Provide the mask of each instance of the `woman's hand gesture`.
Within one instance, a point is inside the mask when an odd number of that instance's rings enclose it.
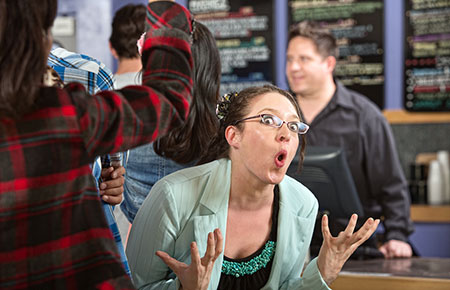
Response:
[[[374,233],[380,221],[379,219],[375,220],[375,221],[370,217],[357,232],[353,233],[358,218],[356,214],[353,214],[345,230],[345,231],[339,233],[338,237],[333,237],[330,232],[328,225],[328,218],[325,214],[322,218],[322,226],[323,242],[318,257],[317,264],[320,272],[325,282],[329,285],[335,280],[344,264],[354,251]]]
[[[218,228],[208,234],[207,248],[204,257],[200,258],[196,242],[191,242],[191,263],[189,266],[171,257],[167,253],[157,250],[156,255],[161,258],[164,262],[177,276],[181,284],[183,290],[191,290],[189,289],[202,290],[207,289],[209,284],[212,270],[216,260],[222,252],[223,237],[220,230]]]

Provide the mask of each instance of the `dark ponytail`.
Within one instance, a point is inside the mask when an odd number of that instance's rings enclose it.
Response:
[[[206,149],[209,142],[217,131],[218,125],[218,121],[215,114],[215,109],[219,93],[221,71],[220,56],[213,36],[206,26],[196,21],[193,37],[192,51],[194,62],[194,81],[193,100],[187,121],[184,125],[174,129],[167,135],[154,142],[153,146],[156,153],[164,157],[169,158],[178,163],[187,164],[197,160]]]

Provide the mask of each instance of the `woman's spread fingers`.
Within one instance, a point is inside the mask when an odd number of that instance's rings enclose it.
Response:
[[[353,243],[355,243],[359,246],[360,245],[368,239],[369,239],[372,234],[374,233],[379,223],[379,219],[375,220],[374,222],[373,218],[369,218],[357,233],[355,233],[355,237]]]
[[[201,260],[200,256],[196,242],[192,242],[191,245],[190,249],[191,251],[191,265],[194,265],[196,268],[200,263],[201,265]]]
[[[346,238],[351,238],[353,233],[356,226],[357,221],[358,217],[357,214],[353,214],[350,219],[348,224],[344,232]]]
[[[215,228],[214,235],[216,243],[215,248],[215,253],[214,260],[215,260],[219,257],[223,250],[223,237],[221,232],[219,228],[217,228],[216,230]]]
[[[324,240],[329,240],[331,237],[331,235],[328,224],[328,217],[327,215],[323,215],[322,220],[322,233]]]
[[[214,259],[215,251],[215,241],[213,232],[209,232],[211,233],[208,233],[207,242],[207,247],[206,252],[202,260],[203,261],[207,263],[208,263]]]
[[[176,260],[166,253],[162,251],[156,251],[156,255],[163,260],[163,261],[177,276],[179,273],[179,271],[185,264]]]

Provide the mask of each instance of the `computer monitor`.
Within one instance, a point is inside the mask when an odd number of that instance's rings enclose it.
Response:
[[[345,157],[345,153],[341,148],[331,147],[323,147],[307,146],[305,152],[305,156],[302,169],[299,176],[298,171],[298,154],[294,159],[288,169],[287,174],[299,181],[308,188],[309,188],[319,201],[319,211],[327,214],[331,217],[348,219],[354,213],[363,216],[363,209],[349,168]]]

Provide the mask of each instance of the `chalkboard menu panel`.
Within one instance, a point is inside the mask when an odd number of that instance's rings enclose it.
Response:
[[[383,8],[384,4],[382,0],[374,1],[352,0],[342,1],[334,0],[290,0],[289,5],[289,25],[305,20],[314,20],[331,31],[337,40],[339,51],[339,57],[334,74],[344,85],[368,97],[382,109],[384,105],[384,82],[383,15]]]
[[[450,111],[450,1],[446,0],[436,0],[432,1],[422,0],[407,0],[405,10],[406,47],[405,60],[405,109],[412,111]]]
[[[272,1],[228,0],[191,0],[187,2],[189,10],[195,15],[195,19],[209,28],[215,37],[220,53],[222,68],[221,94],[240,90],[247,87],[273,83],[274,78],[273,49],[273,18],[272,14],[274,10]]]

